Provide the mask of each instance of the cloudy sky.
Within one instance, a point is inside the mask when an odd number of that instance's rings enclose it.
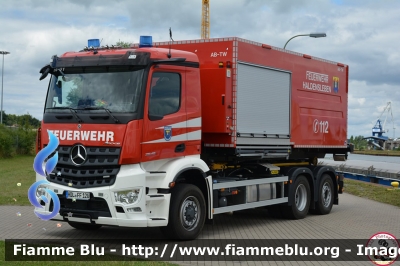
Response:
[[[386,125],[388,137],[392,137],[396,127],[396,138],[400,136],[400,1],[394,0],[268,0],[211,0],[211,37],[226,37],[236,36],[282,48],[288,39],[294,35],[315,32],[326,32],[327,37],[318,39],[303,37],[294,39],[287,45],[287,49],[350,65],[349,90],[349,120],[348,135],[371,135],[371,129],[389,101],[391,102],[394,122],[393,127],[390,114]],[[62,0],[54,1],[32,0],[0,0],[0,51],[7,51],[11,54],[4,56],[4,97],[3,108],[7,114],[29,114],[41,120],[48,80],[39,81],[39,69],[48,63],[52,55],[81,50],[87,43],[87,39],[97,38],[102,39],[102,44],[114,44],[118,41],[137,43],[140,35],[152,35],[154,41],[168,41],[168,28],[172,27],[174,40],[195,39],[200,38],[201,13],[201,0],[107,0]]]

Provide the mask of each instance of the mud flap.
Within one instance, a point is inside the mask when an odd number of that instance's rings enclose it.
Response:
[[[338,174],[338,193],[341,194],[343,193],[344,181],[344,176],[342,174]]]

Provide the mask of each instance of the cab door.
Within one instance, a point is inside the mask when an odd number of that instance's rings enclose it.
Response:
[[[143,162],[178,157],[185,155],[187,137],[186,91],[185,68],[180,66],[162,65],[154,65],[150,71],[146,91],[146,98],[143,122],[142,161]]]

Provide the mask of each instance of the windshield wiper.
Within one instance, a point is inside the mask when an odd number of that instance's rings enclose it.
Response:
[[[110,110],[104,107],[84,107],[83,110],[105,110],[108,114],[111,118],[112,117],[115,122],[116,123],[120,123],[120,122],[116,117],[112,115]]]
[[[48,109],[69,109],[70,111],[76,119],[77,119],[78,123],[82,123],[84,121],[76,114],[75,110],[76,112],[76,110],[70,107],[52,107],[50,108],[45,108]]]

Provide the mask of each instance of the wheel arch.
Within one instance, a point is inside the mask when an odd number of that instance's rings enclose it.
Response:
[[[284,169],[283,173],[288,176],[289,184],[292,184],[294,183],[297,177],[301,175],[305,176],[309,184],[310,188],[311,196],[310,198],[313,199],[314,195],[315,184],[313,176],[314,176],[312,171],[308,168],[304,167],[292,167],[294,168]],[[285,190],[285,194],[289,197],[290,195],[294,195],[294,187],[293,185],[289,185],[287,190],[286,188]],[[310,208],[314,206],[313,205],[314,201],[312,199],[310,203]],[[288,206],[292,205],[290,198],[288,201]]]
[[[171,185],[173,182],[178,183],[183,183],[192,184],[198,187],[203,194],[207,208],[207,217],[212,220],[212,183],[211,176],[208,174],[210,170],[206,163],[198,156],[188,156],[180,158],[176,158],[172,160],[167,160],[149,163],[145,168],[147,172],[151,173],[160,174],[151,180],[151,186],[162,190],[166,193],[171,191]]]
[[[199,168],[195,167],[188,167],[190,168],[183,169],[177,173],[173,180],[177,184],[191,184],[199,188],[203,195],[205,200],[206,207],[207,219],[212,219],[212,193],[211,189],[212,187],[211,180],[203,170]]]

